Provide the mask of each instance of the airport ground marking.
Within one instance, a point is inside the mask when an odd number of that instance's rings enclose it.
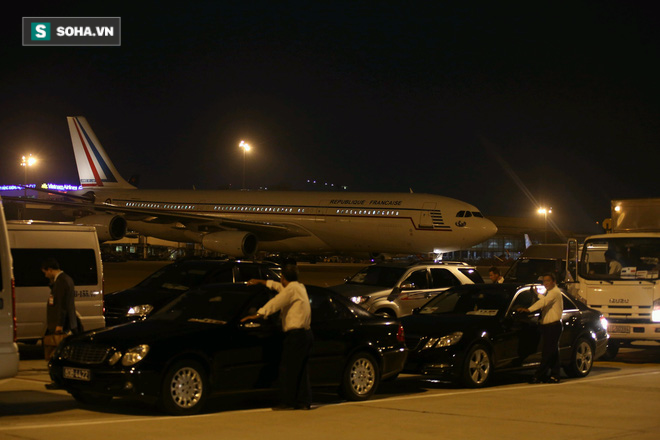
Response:
[[[537,389],[541,387],[559,387],[574,384],[574,385],[642,376],[660,374],[660,370],[634,373],[624,375],[566,380],[558,384],[538,384],[534,385],[524,384],[518,384],[513,386],[485,388],[473,390],[463,390],[447,393],[394,397],[356,402],[343,402],[336,404],[320,405],[330,407],[359,405],[365,407],[383,403],[418,399],[451,397],[459,395],[467,395],[481,393],[516,391],[533,388]],[[24,430],[64,428],[109,424],[139,422],[158,420],[158,421],[191,419],[198,418],[217,417],[218,415],[239,413],[243,414],[272,412],[272,408],[257,408],[244,410],[219,412],[186,416],[143,416],[128,418],[121,418],[97,420],[92,420],[85,422],[68,422],[31,425],[20,425],[4,427],[0,427],[0,432],[4,432]],[[14,378],[8,380],[22,380]]]

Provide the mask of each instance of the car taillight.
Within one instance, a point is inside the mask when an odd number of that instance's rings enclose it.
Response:
[[[405,338],[404,329],[402,325],[399,325],[398,331],[396,336],[398,341],[401,342],[405,342]]]

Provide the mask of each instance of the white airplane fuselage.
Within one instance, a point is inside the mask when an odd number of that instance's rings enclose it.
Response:
[[[84,117],[67,117],[82,190],[75,193],[89,196],[79,206],[92,212],[77,220],[84,224],[93,224],[105,235],[123,235],[126,226],[144,235],[180,242],[196,242],[208,249],[236,256],[249,255],[256,251],[307,252],[432,253],[436,253],[468,248],[487,239],[496,233],[497,229],[493,223],[482,216],[476,207],[455,199],[429,194],[269,191],[139,190],[122,178]],[[119,222],[121,233],[107,234]],[[88,205],[91,198],[95,206]]]
[[[488,219],[474,216],[468,218],[455,216],[461,211],[478,212],[477,207],[455,199],[430,194],[269,191],[245,191],[105,189],[93,188],[97,203],[109,202],[113,205],[129,208],[147,209],[155,214],[184,215],[190,214],[264,224],[286,225],[294,233],[288,238],[271,237],[266,233],[257,233],[259,251],[314,252],[431,253],[466,249],[487,239],[496,233],[497,227]],[[205,232],[205,225],[194,221],[189,222],[149,221],[154,217],[147,214],[127,214],[128,227],[142,234],[173,241],[196,241],[200,234]],[[91,190],[81,190],[78,194],[85,194]]]

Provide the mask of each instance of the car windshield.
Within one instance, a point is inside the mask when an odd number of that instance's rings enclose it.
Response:
[[[377,266],[368,266],[360,271],[348,280],[346,284],[353,284],[386,287],[393,287],[404,274],[407,269],[399,267]]]
[[[437,296],[426,304],[420,311],[420,314],[448,314],[469,315],[494,316],[504,313],[508,307],[510,300],[510,294],[504,291],[492,291],[477,289],[464,290],[460,289],[450,289]]]
[[[205,283],[214,282],[233,282],[233,275],[229,266],[224,270],[218,270],[218,266],[191,266],[185,265],[173,264],[164,267],[154,273],[137,285],[142,288],[157,290],[185,291]]]
[[[632,237],[628,238],[618,237],[607,237],[585,241],[579,267],[579,274],[586,279],[629,280],[656,280],[660,278],[660,238],[648,237]]]
[[[162,309],[157,312],[148,319],[153,319],[173,321],[180,321],[205,322],[217,324],[223,324],[231,320],[244,309],[247,303],[250,299],[251,295],[245,292],[225,291],[220,291],[216,290],[194,290],[180,296],[175,299]]]

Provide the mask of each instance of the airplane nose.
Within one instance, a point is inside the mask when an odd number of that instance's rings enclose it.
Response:
[[[484,218],[482,229],[484,236],[483,240],[481,241],[484,241],[493,236],[498,232],[498,228],[497,227],[491,220],[487,219]]]

